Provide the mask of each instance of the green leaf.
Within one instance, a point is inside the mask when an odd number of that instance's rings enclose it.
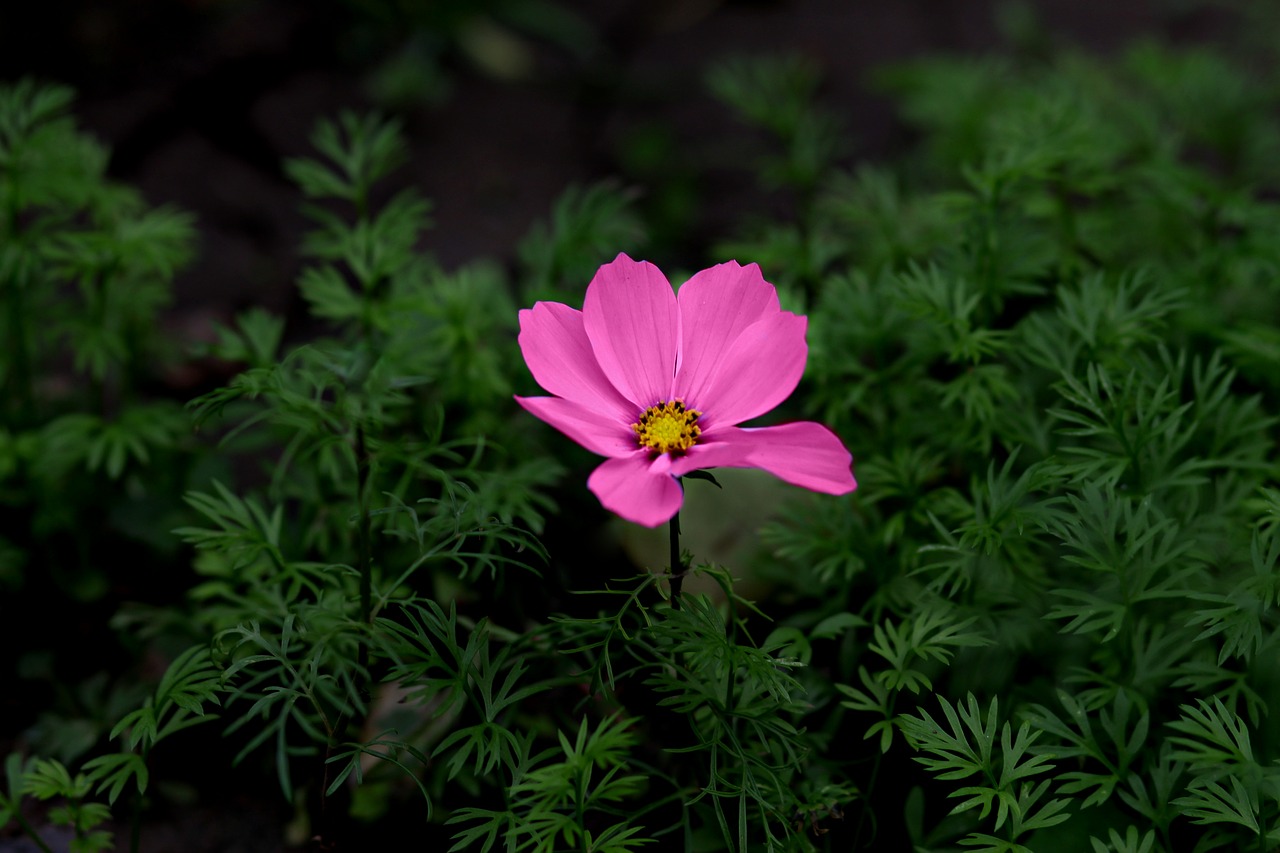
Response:
[[[809,639],[814,640],[835,639],[853,628],[866,626],[866,621],[861,617],[849,612],[841,612],[823,618],[819,623],[809,630]]]
[[[710,471],[703,469],[695,469],[682,476],[687,479],[702,480],[710,482],[718,488],[723,488],[719,482],[715,478]]]
[[[919,613],[897,625],[888,620],[874,628],[873,639],[868,648],[889,662],[892,669],[878,673],[876,677],[889,689],[896,691],[905,688],[917,694],[921,688],[932,689],[932,684],[925,674],[911,667],[913,662],[933,659],[944,663],[949,662],[956,648],[985,646],[991,643],[989,639],[968,629],[977,621],[976,617],[962,620],[956,619],[943,605],[926,605]]]
[[[1091,843],[1094,853],[1150,853],[1154,850],[1157,837],[1155,829],[1149,829],[1140,837],[1138,827],[1130,825],[1126,829],[1123,838],[1115,828],[1108,828],[1108,840],[1105,842],[1095,837],[1090,838]]]
[[[1219,697],[1214,697],[1212,704],[1199,698],[1195,706],[1185,704],[1180,706],[1183,716],[1167,725],[1181,734],[1167,738],[1175,747],[1174,757],[1188,763],[1193,770],[1218,776],[1234,769],[1245,769],[1258,766],[1254,758],[1249,729],[1241,718],[1225,706]]]
[[[1215,781],[1189,788],[1186,796],[1175,799],[1172,804],[1180,807],[1193,823],[1204,825],[1223,823],[1237,824],[1248,828],[1255,834],[1261,833],[1258,822],[1259,805],[1256,795],[1252,794],[1236,776],[1227,776],[1231,790]]]
[[[97,793],[108,791],[108,802],[113,805],[126,785],[133,779],[138,795],[145,793],[149,779],[149,772],[141,756],[133,752],[102,755],[85,763],[84,769],[90,781],[97,783]]]
[[[341,199],[362,207],[366,202],[372,185],[398,167],[406,158],[406,147],[398,122],[386,120],[376,115],[360,116],[351,112],[343,112],[336,121],[321,120],[311,136],[312,144],[328,159],[328,163],[312,159],[297,159],[286,161],[285,171],[309,197]]]

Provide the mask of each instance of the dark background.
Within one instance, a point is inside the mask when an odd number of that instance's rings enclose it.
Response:
[[[281,158],[308,153],[307,138],[317,119],[345,110],[377,108],[402,115],[412,148],[410,163],[394,179],[413,184],[435,204],[435,226],[428,248],[447,269],[483,255],[508,260],[517,241],[568,184],[627,173],[618,156],[634,134],[654,134],[680,167],[695,171],[698,211],[675,251],[681,263],[700,263],[710,237],[723,238],[726,222],[753,202],[750,177],[735,169],[707,169],[726,146],[754,144],[701,82],[708,63],[730,55],[792,52],[816,61],[824,76],[823,100],[842,115],[855,141],[850,159],[885,159],[909,142],[885,100],[867,88],[867,72],[885,63],[933,53],[983,53],[1002,49],[1012,22],[1030,19],[1049,40],[1109,54],[1143,33],[1178,42],[1213,40],[1239,24],[1227,6],[1177,0],[1129,0],[1105,3],[1047,0],[1016,6],[984,0],[597,0],[560,3],[469,0],[117,0],[18,2],[0,10],[0,79],[29,75],[74,86],[80,123],[112,149],[111,175],[140,187],[151,204],[173,203],[196,214],[200,236],[198,259],[178,278],[173,324],[193,335],[250,303],[289,311],[303,220],[297,209],[300,196],[282,175]],[[390,71],[397,64],[420,72],[399,75],[409,94],[388,94]]]

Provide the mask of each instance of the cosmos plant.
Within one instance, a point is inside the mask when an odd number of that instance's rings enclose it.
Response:
[[[588,486],[606,508],[626,519],[652,528],[675,517],[683,503],[682,475],[716,466],[760,468],[793,485],[838,496],[856,489],[850,454],[831,430],[811,421],[745,429],[738,424],[768,413],[790,396],[802,376],[807,358],[806,317],[782,310],[774,286],[765,281],[758,266],[730,261],[698,272],[675,292],[657,266],[621,254],[600,268],[588,286],[582,311],[560,303],[540,302],[520,313],[519,343],[530,372],[551,397],[516,397],[521,406],[591,451],[607,457],[588,478]]]

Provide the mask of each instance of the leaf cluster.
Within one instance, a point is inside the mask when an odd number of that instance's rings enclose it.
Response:
[[[935,789],[963,800],[953,816],[910,810],[902,816],[916,844],[1038,849],[1042,839],[1073,838],[1096,849],[1174,850],[1183,831],[1199,851],[1272,844],[1276,806],[1266,769],[1274,760],[1275,565],[1272,480],[1276,477],[1274,381],[1255,368],[1273,336],[1249,315],[1276,311],[1275,161],[1255,156],[1277,139],[1271,81],[1247,74],[1226,55],[1144,42],[1111,61],[1061,49],[1037,60],[925,58],[884,70],[877,78],[922,139],[901,167],[829,168],[814,201],[806,243],[791,242],[773,262],[788,273],[816,269],[808,370],[795,410],[831,425],[854,451],[860,490],[848,499],[797,501],[762,533],[770,563],[760,570],[800,610],[791,621],[812,626],[847,606],[855,616],[833,659],[837,695],[859,731],[880,744],[876,774],[898,762],[894,734],[903,733],[929,773],[916,802],[933,803]],[[1184,732],[1193,725],[1198,739],[1234,743],[1233,776],[1188,760]],[[1216,103],[1191,131],[1181,91],[1200,91]],[[1266,745],[1265,759],[1239,748],[1245,737]],[[743,223],[744,244],[761,224]],[[885,826],[882,809],[863,824]],[[1035,776],[1016,776],[1026,760]]]

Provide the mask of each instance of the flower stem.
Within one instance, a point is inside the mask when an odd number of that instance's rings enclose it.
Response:
[[[28,822],[19,809],[19,796],[15,793],[13,801],[7,798],[0,792],[0,803],[6,808],[11,810],[11,819],[15,820],[19,827],[42,853],[53,853],[52,849],[41,837],[36,829]]]
[[[19,280],[19,275],[16,271],[13,277],[4,282],[7,299],[9,332],[12,343],[12,370],[9,380],[16,406],[14,411],[4,413],[13,416],[13,424],[20,428],[27,425],[32,419],[33,402],[33,387],[30,343],[27,331],[27,307],[24,281]]]
[[[371,463],[369,457],[363,425],[358,425],[356,429],[357,498],[360,514],[357,535],[359,552],[358,556],[360,621],[367,626],[372,620],[372,589],[371,522],[368,503],[368,495]],[[362,693],[369,693],[369,679],[367,671],[369,653],[367,640],[362,639],[358,650],[358,666],[364,671]]]
[[[681,609],[680,600],[681,589],[686,569],[683,563],[680,546],[680,534],[679,511],[670,520],[669,524],[670,538],[670,582],[671,602],[673,609],[677,610]]]

